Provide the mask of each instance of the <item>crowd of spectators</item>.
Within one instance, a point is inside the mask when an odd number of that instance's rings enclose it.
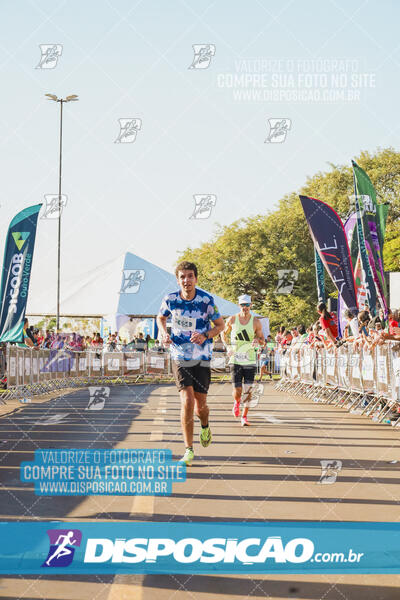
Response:
[[[360,311],[356,316],[349,310],[345,310],[345,327],[340,337],[336,312],[329,312],[325,304],[321,302],[317,307],[319,318],[306,328],[303,324],[287,328],[283,325],[279,327],[274,339],[268,335],[267,343],[262,352],[262,360],[266,360],[277,352],[285,353],[290,348],[300,348],[303,342],[313,348],[328,348],[338,347],[344,344],[352,344],[354,350],[371,349],[390,340],[400,341],[400,312],[390,310],[386,319],[382,309],[378,311],[378,315],[373,318],[367,310]],[[86,336],[75,333],[55,333],[50,330],[42,331],[30,325],[25,318],[24,329],[24,345],[33,347],[51,349],[66,349],[79,351],[92,349],[98,351],[137,351],[142,352],[149,350],[160,352],[167,352],[167,348],[162,347],[159,341],[140,333],[129,341],[121,338],[117,332],[111,333],[104,340],[98,332]],[[224,345],[218,335],[214,340],[214,351],[225,352]]]
[[[25,319],[23,333],[23,345],[40,349],[63,349],[75,351],[92,350],[100,352],[104,350],[108,352],[117,351],[137,351],[142,352],[153,349],[163,351],[158,340],[152,340],[149,334],[145,338],[142,332],[129,341],[121,338],[117,332],[109,334],[106,340],[97,332],[87,336],[76,333],[56,333],[50,330],[43,331],[29,325],[28,319]]]
[[[377,316],[372,317],[368,310],[361,311],[356,315],[349,310],[345,310],[344,329],[340,336],[336,313],[329,312],[325,304],[321,302],[317,307],[319,318],[307,328],[303,325],[290,328],[283,326],[279,328],[275,338],[277,348],[284,352],[290,347],[295,347],[305,343],[314,348],[329,348],[339,347],[344,344],[352,344],[355,352],[362,348],[372,350],[375,346],[384,344],[388,340],[395,340],[400,341],[400,312],[389,310],[387,319],[383,310],[379,310]]]

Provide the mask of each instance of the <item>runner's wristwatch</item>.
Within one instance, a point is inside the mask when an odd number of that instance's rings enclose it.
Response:
[[[206,331],[202,334],[207,338],[205,339],[209,339],[208,332],[209,331]]]

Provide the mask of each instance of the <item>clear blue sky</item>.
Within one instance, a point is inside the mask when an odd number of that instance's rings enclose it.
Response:
[[[65,106],[63,191],[69,198],[63,217],[62,267],[64,284],[77,273],[90,270],[128,249],[170,271],[180,250],[210,238],[217,223],[228,224],[238,218],[266,212],[286,193],[298,189],[309,175],[327,168],[327,162],[346,163],[361,151],[398,145],[399,127],[398,113],[400,50],[398,37],[399,3],[392,1],[375,2],[238,0],[196,1],[117,0],[93,2],[4,0],[1,5],[0,71],[2,80],[0,124],[1,194],[1,241],[14,214],[23,207],[43,201],[44,195],[58,192],[58,105],[43,98],[47,91],[58,95],[79,94],[80,101]],[[267,93],[274,83],[291,92],[290,74],[298,86],[298,76],[320,60],[328,61],[322,71],[330,87],[334,61],[347,61],[345,94],[349,94],[351,77],[367,74],[365,88],[352,88],[360,93],[358,101],[298,101],[288,97],[278,100],[240,97],[240,82],[233,89],[225,86],[237,74],[263,75]],[[56,265],[56,221],[40,221],[31,286],[33,295],[44,291],[44,281],[54,280]],[[193,194],[216,193],[217,203],[209,220],[188,220],[194,205]],[[266,143],[268,118],[290,118],[293,123],[284,144]],[[118,118],[142,118],[142,128],[133,144],[114,144],[119,131]],[[62,44],[63,52],[55,69],[35,69],[40,59],[39,44]],[[193,56],[192,44],[215,44],[216,53],[207,69],[189,69]],[[306,91],[323,94],[323,80],[317,78]],[[264,61],[262,68],[249,61]],[[252,78],[247,91],[257,85]]]

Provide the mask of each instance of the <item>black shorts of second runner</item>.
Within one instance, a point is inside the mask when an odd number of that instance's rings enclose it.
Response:
[[[253,385],[256,372],[256,366],[246,365],[232,364],[230,365],[231,375],[231,380],[234,387],[238,388],[242,387],[243,383]]]
[[[172,361],[172,370],[177,387],[179,391],[186,387],[193,387],[195,392],[207,394],[210,385],[211,377],[211,370],[209,366],[203,366],[205,361],[194,365],[192,361],[188,361],[191,365],[186,367],[184,363],[177,361]]]

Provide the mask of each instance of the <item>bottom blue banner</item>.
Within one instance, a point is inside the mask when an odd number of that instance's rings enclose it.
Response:
[[[213,522],[180,523],[98,522],[40,522],[2,522],[1,527],[0,574],[55,574],[176,573],[205,574],[326,573],[400,573],[400,523],[358,522],[332,523],[309,522],[239,523]]]

